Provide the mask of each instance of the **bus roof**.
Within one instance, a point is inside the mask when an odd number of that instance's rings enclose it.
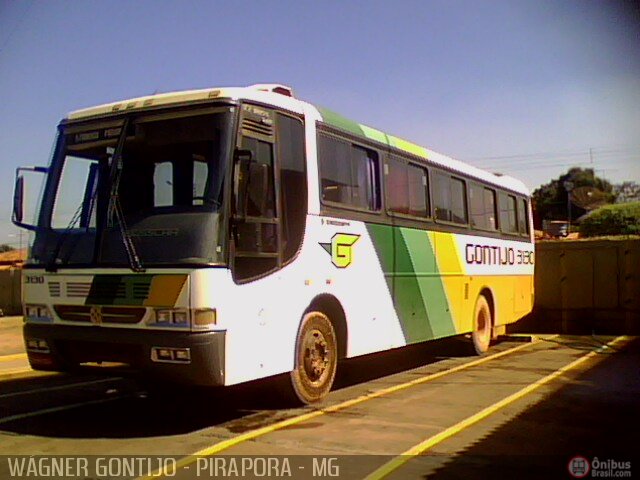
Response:
[[[287,86],[276,84],[259,84],[246,87],[232,87],[212,88],[155,94],[101,105],[74,111],[66,117],[70,121],[107,116],[127,111],[136,111],[172,105],[204,103],[215,99],[226,98],[250,100],[273,105],[301,114],[306,111],[314,111],[318,119],[330,126],[347,132],[353,135],[378,142],[427,160],[445,168],[524,195],[529,195],[529,191],[522,181],[509,176],[494,174],[436,152],[403,139],[353,121],[327,109],[309,104],[293,97],[293,91]]]

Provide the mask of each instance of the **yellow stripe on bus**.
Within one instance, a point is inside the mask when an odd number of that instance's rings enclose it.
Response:
[[[150,292],[148,297],[144,302],[144,306],[161,307],[174,307],[187,281],[187,275],[155,275],[152,279],[150,287]]]

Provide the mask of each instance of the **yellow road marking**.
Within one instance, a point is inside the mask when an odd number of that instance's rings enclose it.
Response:
[[[196,452],[176,462],[176,470],[197,462],[198,458],[213,455],[245,441],[251,440],[281,429],[290,426],[327,414],[336,412],[372,399],[377,398],[454,373],[518,351],[539,342],[535,337],[532,342],[523,344],[508,350],[488,356],[439,372],[415,379],[408,382],[379,390],[319,410],[315,410],[304,414],[280,421],[271,425],[259,428],[220,442]],[[136,480],[147,480],[162,477],[165,472],[160,469],[145,476],[140,477]]]
[[[6,355],[0,356],[0,362],[8,362],[17,360],[26,359],[28,354],[24,353],[19,353],[17,354]]]
[[[4,381],[9,380],[16,379],[33,378],[43,376],[59,375],[61,373],[59,372],[35,371],[28,367],[24,368],[20,368],[1,371],[0,376],[0,381]]]
[[[17,374],[30,372],[33,370],[29,367],[22,367],[24,368],[19,368],[3,370],[0,374],[0,378],[2,378],[10,376]]]
[[[597,349],[586,354],[567,365],[490,406],[414,446],[380,467],[365,478],[365,480],[378,480],[385,477],[416,456],[420,455],[429,449],[489,416],[501,409],[511,404],[544,385],[552,381],[564,373],[578,366],[598,354],[603,350],[629,338],[625,336],[621,336]]]

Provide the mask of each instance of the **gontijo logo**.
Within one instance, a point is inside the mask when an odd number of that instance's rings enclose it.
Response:
[[[360,235],[341,233],[336,233],[332,238],[330,243],[319,243],[331,256],[332,262],[337,268],[346,268],[353,262],[353,247],[360,237]]]

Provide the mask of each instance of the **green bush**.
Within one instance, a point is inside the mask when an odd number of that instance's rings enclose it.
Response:
[[[581,236],[588,237],[611,235],[640,235],[640,202],[610,205],[599,208],[593,212],[581,222],[580,229]]]

